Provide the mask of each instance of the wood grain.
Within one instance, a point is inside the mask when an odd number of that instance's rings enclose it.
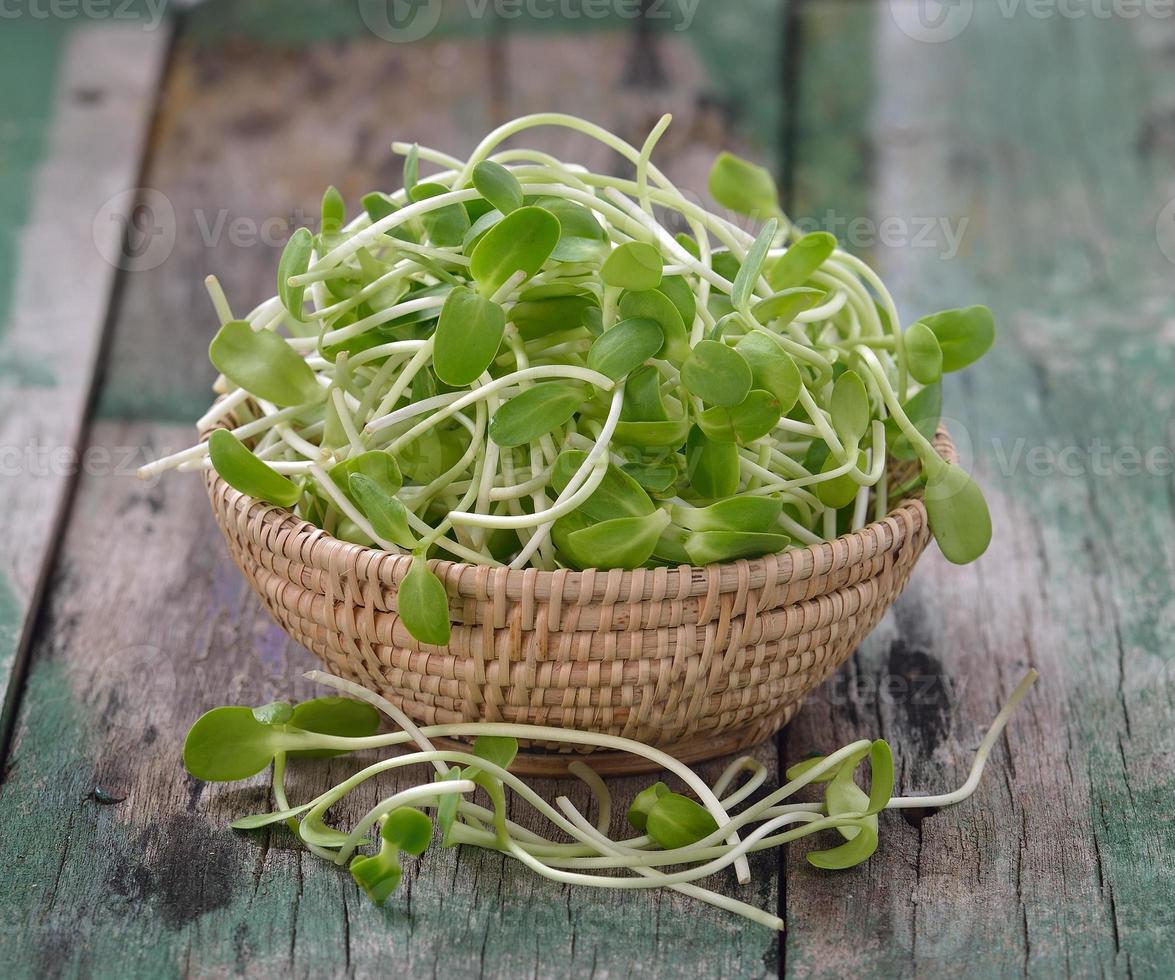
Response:
[[[1173,532],[1171,450],[1170,264],[1156,245],[1155,223],[1175,187],[1158,149],[1170,140],[1172,27],[1158,20],[1004,18],[995,4],[975,4],[972,22],[954,41],[926,45],[903,34],[883,4],[806,5],[803,9],[804,93],[795,185],[804,193],[798,209],[817,216],[859,205],[868,219],[969,221],[958,257],[947,257],[946,241],[868,248],[908,318],[951,306],[987,301],[996,313],[1001,339],[988,359],[947,386],[952,433],[970,436],[970,458],[992,504],[997,534],[989,555],[964,570],[928,556],[889,622],[864,645],[848,673],[790,727],[786,747],[791,758],[880,732],[896,747],[901,790],[938,792],[960,783],[982,730],[1025,666],[1035,663],[1044,676],[993,757],[988,775],[973,800],[908,826],[894,815],[883,819],[883,848],[867,866],[840,877],[822,876],[789,857],[785,970],[791,976],[1169,975],[1173,969],[1169,896],[1175,876],[1170,800],[1174,743],[1170,731]],[[829,92],[827,67],[857,65]],[[1102,445],[1123,455],[1100,471],[1096,456]],[[1133,472],[1134,451],[1156,463],[1149,472]],[[821,112],[821,99],[835,99],[842,112]]]
[[[0,356],[0,486],[5,506],[0,531],[0,744],[7,736],[30,630],[71,488],[79,470],[109,471],[120,461],[81,455],[85,415],[122,248],[122,229],[103,208],[114,195],[133,191],[167,41],[166,30],[145,31],[136,25],[91,25],[70,32],[59,25],[19,23],[6,27],[0,58],[13,67],[30,59],[26,78],[4,77],[5,89],[38,86],[45,117],[25,120],[15,108],[7,123],[23,135],[10,143],[3,160],[7,190],[23,188],[26,198],[8,214],[13,222],[3,238],[13,248],[11,304],[0,312],[0,330],[5,350]],[[9,106],[24,100],[16,93],[4,97]]]

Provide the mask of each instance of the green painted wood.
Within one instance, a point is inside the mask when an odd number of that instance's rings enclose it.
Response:
[[[99,352],[108,302],[117,272],[120,228],[100,218],[105,201],[133,186],[167,38],[165,28],[145,32],[139,24],[89,25],[24,18],[6,21],[0,42],[0,207],[6,218],[0,233],[0,405],[0,493],[5,505],[0,532],[0,743],[7,733],[32,619],[58,533],[69,488],[81,467],[99,473],[118,465],[117,461],[89,458],[80,453],[85,410]]]
[[[947,410],[992,504],[997,536],[987,557],[963,570],[928,554],[894,614],[860,650],[849,670],[808,707],[789,731],[785,749],[791,759],[864,735],[883,734],[897,747],[901,789],[939,792],[961,782],[982,729],[1027,664],[1037,664],[1044,677],[994,755],[987,777],[973,800],[912,825],[886,815],[880,852],[864,868],[836,878],[817,873],[789,853],[785,971],[789,976],[1170,976],[1175,842],[1168,809],[1172,790],[1172,568],[1175,563],[1171,457],[1172,301],[1169,227],[1160,223],[1175,189],[1170,170],[1173,24],[1158,19],[1004,16],[998,4],[967,4],[973,19],[954,40],[927,44],[903,34],[889,4],[804,5],[801,133],[796,151],[799,214],[839,213],[871,219],[970,221],[956,258],[945,244],[860,247],[892,285],[905,318],[982,300],[995,310],[1001,337],[989,358],[947,386]],[[821,97],[847,111],[820,111]]]

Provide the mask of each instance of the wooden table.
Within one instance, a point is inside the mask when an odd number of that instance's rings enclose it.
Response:
[[[0,332],[0,487],[0,690],[6,689],[0,819],[0,967],[6,977],[93,976],[729,977],[1175,975],[1175,823],[1172,812],[1175,351],[1175,25],[1158,4],[1096,17],[1088,5],[959,1],[938,27],[917,22],[913,1],[705,0],[686,30],[651,3],[643,20],[593,19],[575,3],[550,18],[474,15],[481,5],[449,3],[435,31],[418,43],[388,43],[364,25],[373,4],[215,2],[162,22],[18,17],[0,30]],[[772,163],[793,215],[830,228],[888,277],[905,317],[987,301],[1001,328],[993,354],[947,387],[952,426],[992,503],[997,539],[979,564],[952,568],[931,549],[892,615],[761,756],[772,768],[859,737],[885,736],[896,747],[901,791],[941,791],[960,783],[982,730],[1029,663],[1044,677],[1000,744],[973,800],[917,821],[885,814],[881,849],[864,867],[838,875],[815,872],[798,847],[754,861],[755,883],[743,890],[722,875],[714,885],[781,912],[788,930],[780,937],[675,895],[559,889],[493,854],[436,849],[409,870],[401,893],[382,911],[365,902],[346,874],[309,856],[285,834],[233,835],[227,822],[264,804],[263,789],[204,786],[182,773],[178,753],[185,728],[207,706],[306,696],[311,657],[273,625],[228,559],[195,476],[138,483],[132,470],[149,456],[189,444],[212,377],[203,353],[215,323],[200,281],[215,272],[240,312],[272,292],[275,261],[290,218],[312,220],[322,187],[334,181],[349,199],[399,181],[389,141],[409,138],[464,154],[493,123],[537,108],[581,112],[638,141],[663,110],[676,118],[658,153],[678,181],[701,192],[712,155],[728,146]],[[119,252],[118,193],[148,187],[129,258]],[[309,772],[306,790],[345,770],[340,761]],[[547,134],[547,148],[576,155],[584,148]]]

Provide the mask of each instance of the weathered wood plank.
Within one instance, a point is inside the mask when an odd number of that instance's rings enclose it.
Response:
[[[0,284],[0,333],[5,345],[0,360],[0,488],[5,505],[0,532],[0,744],[6,739],[29,632],[69,492],[80,467],[102,470],[136,461],[79,456],[83,420],[102,340],[106,309],[118,268],[123,230],[105,207],[114,194],[133,189],[167,41],[166,28],[146,32],[137,24],[90,25],[71,30],[63,22],[7,21],[0,42],[0,97],[6,124],[0,142],[3,211],[8,219],[0,246],[3,272]]]
[[[791,758],[879,731],[899,750],[899,784],[904,791],[940,791],[961,781],[981,730],[1028,662],[1045,676],[991,761],[994,767],[972,801],[911,826],[886,817],[881,851],[865,868],[837,878],[817,874],[793,854],[788,865],[786,973],[795,976],[1171,975],[1173,840],[1168,810],[1175,745],[1170,732],[1173,533],[1170,409],[1172,367],[1170,265],[1156,242],[1156,224],[1174,189],[1162,153],[1170,144],[1172,24],[1157,19],[1004,17],[997,4],[974,4],[971,23],[953,40],[927,45],[904,34],[884,4],[808,5],[803,12],[805,94],[827,83],[826,66],[840,64],[835,99],[860,107],[848,118],[818,114],[818,102],[805,100],[796,174],[800,213],[841,215],[941,222],[932,246],[867,247],[907,317],[980,300],[994,307],[1002,336],[990,358],[948,387],[947,404],[991,502],[998,534],[991,550],[976,566],[958,570],[929,555],[892,619],[860,650],[849,673],[793,723],[786,747]],[[966,220],[962,249],[954,257],[942,230]],[[862,146],[845,137],[860,127],[870,136]]]

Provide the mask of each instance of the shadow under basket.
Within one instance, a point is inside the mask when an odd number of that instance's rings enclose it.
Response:
[[[446,586],[452,620],[451,641],[444,648],[418,643],[397,615],[397,588],[412,559],[341,541],[286,510],[242,495],[209,469],[205,478],[213,511],[237,565],[283,629],[323,660],[327,670],[378,692],[421,725],[491,721],[575,728],[622,736],[660,747],[687,763],[738,753],[770,737],[794,716],[805,696],[844,662],[899,595],[930,537],[925,508],[918,498],[904,498],[884,519],[830,541],[767,556],[708,566],[625,570],[515,570],[436,560],[429,563]],[[524,745],[512,769],[527,775],[560,776],[584,749],[534,741]],[[602,774],[637,773],[655,768],[645,759],[624,753],[594,751],[587,761]],[[941,429],[934,442],[941,456],[954,461],[954,446]],[[893,464],[891,481],[910,475],[909,464]]]

